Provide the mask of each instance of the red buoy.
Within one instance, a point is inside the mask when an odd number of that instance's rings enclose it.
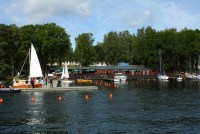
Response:
[[[88,102],[89,97],[87,94],[85,97],[86,102],[87,100]]]
[[[113,97],[112,93],[110,93],[109,98],[112,99],[112,95]]]
[[[0,98],[0,103],[3,103],[3,98]]]
[[[62,100],[62,96],[59,96],[58,99],[60,102]]]
[[[33,103],[34,101],[35,103],[35,97],[33,95],[31,99]]]

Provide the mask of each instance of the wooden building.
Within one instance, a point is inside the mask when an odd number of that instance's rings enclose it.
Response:
[[[123,73],[129,75],[149,75],[153,73],[150,69],[143,67],[145,66],[133,65],[130,65],[126,66],[97,66],[95,67],[96,71],[97,74],[104,75],[114,75],[116,73]]]
[[[153,72],[153,71],[149,69],[144,67],[145,66],[135,65],[130,65],[126,66],[100,66],[84,67],[68,67],[69,74],[89,74],[106,75],[114,75],[116,73],[125,73],[127,75],[148,75],[155,74],[155,72]],[[51,70],[50,72],[60,73],[62,72],[62,68],[60,67],[54,67],[49,69]]]

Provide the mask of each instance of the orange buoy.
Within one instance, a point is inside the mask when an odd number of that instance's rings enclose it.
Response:
[[[62,96],[59,96],[58,99],[60,102],[62,100]]]
[[[89,98],[87,94],[85,98],[88,99]]]
[[[3,103],[3,98],[0,98],[0,103]]]
[[[35,101],[35,97],[33,95],[31,99],[32,101],[33,103]]]
[[[109,98],[112,99],[112,93],[110,93]]]
[[[87,94],[85,97],[86,102],[87,100],[88,102],[89,97]]]

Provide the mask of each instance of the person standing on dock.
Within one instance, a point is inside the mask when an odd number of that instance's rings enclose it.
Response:
[[[51,77],[49,82],[50,84],[51,89],[53,86],[53,77]]]
[[[45,75],[44,80],[44,85],[46,86],[48,81],[48,77],[49,76]]]
[[[34,82],[35,84],[35,79],[33,78],[31,78],[31,82],[30,80],[32,88],[35,88]]]

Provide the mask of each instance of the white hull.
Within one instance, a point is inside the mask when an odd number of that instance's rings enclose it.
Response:
[[[114,78],[114,82],[126,81],[127,80],[127,76],[121,73],[116,73],[118,74],[115,74]]]
[[[177,81],[182,81],[182,78],[177,78]]]
[[[62,80],[62,82],[67,83],[73,83],[73,81],[69,80]]]
[[[161,75],[159,74],[157,78],[159,79],[157,80],[168,80],[170,78],[166,75]]]
[[[200,80],[200,75],[197,75],[193,77],[197,80]]]
[[[184,79],[181,77],[176,78],[177,81],[182,81]]]
[[[118,79],[114,79],[114,82],[126,81],[128,79],[126,78],[116,78]]]
[[[193,74],[186,74],[185,77],[189,79],[193,79],[198,78]]]

